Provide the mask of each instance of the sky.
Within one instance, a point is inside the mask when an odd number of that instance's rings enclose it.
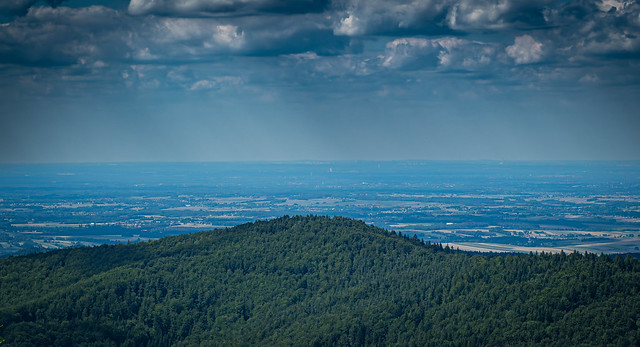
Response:
[[[167,161],[403,160],[640,160],[640,4],[635,0],[179,0],[1,0],[0,9],[0,163]]]

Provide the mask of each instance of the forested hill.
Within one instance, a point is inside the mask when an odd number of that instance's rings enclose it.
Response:
[[[181,345],[390,345],[441,345],[446,344],[489,345],[532,344],[544,345],[609,344],[636,345],[640,342],[640,261],[630,258],[575,254],[486,256],[454,253],[346,218],[312,217],[286,217],[224,229],[166,238],[148,243],[62,250],[0,260],[0,334],[8,345]]]

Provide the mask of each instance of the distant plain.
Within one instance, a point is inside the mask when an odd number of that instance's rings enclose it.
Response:
[[[66,247],[144,241],[171,235],[232,226],[252,221],[270,219],[285,215],[337,215],[359,219],[383,228],[463,250],[490,252],[580,252],[629,253],[638,252],[640,245],[640,162],[509,162],[487,161],[462,162],[434,161],[340,161],[334,162],[151,163],[0,165],[0,256]]]

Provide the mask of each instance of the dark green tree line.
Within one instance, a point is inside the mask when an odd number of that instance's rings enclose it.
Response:
[[[337,217],[284,217],[269,221],[250,223],[232,228],[165,238],[154,242],[64,250],[0,260],[0,332],[9,345],[123,345],[127,346],[162,345],[432,345],[502,345],[523,344],[546,345],[637,345],[640,340],[640,263],[636,259],[589,254],[471,255],[428,244],[349,219]]]

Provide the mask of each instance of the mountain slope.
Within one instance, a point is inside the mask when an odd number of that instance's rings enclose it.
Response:
[[[290,344],[304,345],[423,344],[427,343],[482,344],[637,344],[640,340],[640,262],[630,258],[572,254],[484,256],[450,252],[349,219],[308,216],[245,224],[233,228],[165,238],[154,242],[91,248],[71,249],[0,260],[0,335],[11,345],[59,345],[80,344],[117,345]]]

